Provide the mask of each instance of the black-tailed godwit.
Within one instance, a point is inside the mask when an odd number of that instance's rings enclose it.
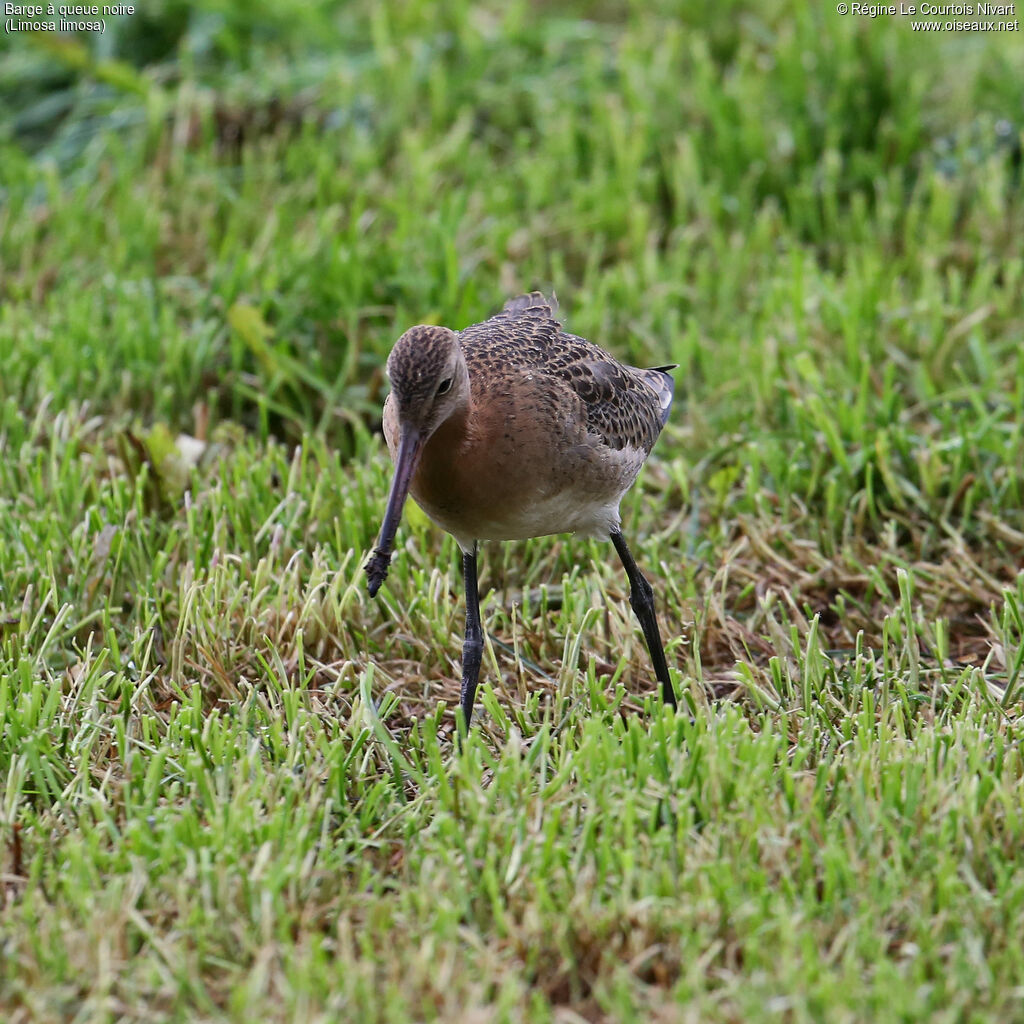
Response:
[[[429,518],[456,538],[463,555],[466,601],[461,698],[464,730],[471,720],[483,649],[477,582],[477,545],[480,540],[514,540],[567,532],[612,539],[630,584],[630,602],[640,622],[666,703],[676,704],[655,613],[653,589],[636,565],[620,530],[619,502],[635,480],[669,415],[674,383],[666,368],[640,369],[621,364],[599,346],[565,332],[556,317],[557,303],[536,292],[511,300],[497,316],[457,332],[441,326],[413,326],[398,339],[386,363],[392,388],[384,407],[384,433],[396,468],[377,545],[366,566],[370,596],[375,596],[385,579],[404,502],[410,492]]]

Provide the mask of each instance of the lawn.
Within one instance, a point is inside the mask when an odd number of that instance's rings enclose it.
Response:
[[[834,3],[425,3],[169,0],[111,20],[104,34],[6,33],[0,42],[0,895],[0,1021],[33,1022],[627,1021],[746,1022],[1010,1021],[1024,1019],[1024,183],[1021,32],[912,32],[909,18],[838,15]],[[460,751],[453,742],[464,610],[456,545],[409,504],[386,585],[372,602],[361,570],[382,516],[391,469],[379,430],[389,346],[413,323],[469,325],[531,287],[556,290],[567,327],[637,365],[679,364],[673,416],[623,510],[624,534],[655,589],[680,712],[663,708],[612,545],[566,536],[482,547],[480,584],[487,639],[474,733]]]

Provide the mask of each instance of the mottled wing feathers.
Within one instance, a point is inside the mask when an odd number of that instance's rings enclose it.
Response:
[[[467,327],[459,336],[468,363],[487,364],[492,373],[522,369],[549,376],[551,380],[552,402],[567,390],[578,399],[578,411],[587,429],[611,449],[635,448],[649,454],[667,418],[674,381],[662,370],[642,370],[623,365],[597,345],[565,332],[555,316],[557,302],[536,291],[510,300],[499,314],[484,322]]]
[[[571,335],[565,335],[566,340],[587,349],[560,367],[559,373],[583,402],[588,429],[600,437],[609,448],[617,451],[626,448],[642,449],[647,454],[652,448],[662,427],[660,404],[652,390],[632,369],[619,363],[596,347]]]

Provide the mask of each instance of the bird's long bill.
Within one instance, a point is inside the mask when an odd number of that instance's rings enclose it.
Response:
[[[371,597],[375,597],[386,577],[391,557],[392,547],[401,515],[419,459],[423,444],[423,438],[420,432],[411,427],[403,426],[387,505],[376,548],[364,567],[368,577],[368,590]]]

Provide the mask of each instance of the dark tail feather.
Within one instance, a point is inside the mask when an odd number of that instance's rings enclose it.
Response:
[[[660,420],[663,427],[667,421],[672,403],[675,384],[674,378],[669,375],[669,371],[676,369],[679,364],[667,364],[667,365],[645,369],[633,368],[635,373],[653,390],[658,397],[661,411]]]

